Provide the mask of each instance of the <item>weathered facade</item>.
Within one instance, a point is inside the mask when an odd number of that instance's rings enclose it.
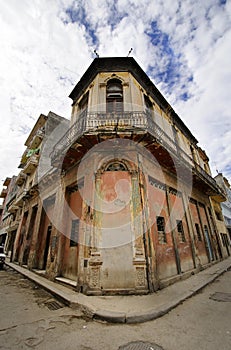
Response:
[[[226,256],[231,254],[231,248],[230,244],[231,240],[231,191],[229,182],[220,172],[215,178],[216,181],[226,194],[226,201],[222,202],[220,206],[215,203],[214,204],[214,210],[221,241],[222,241],[222,245],[223,255]]]
[[[33,251],[32,246],[32,237],[37,228],[40,224],[40,219],[37,214],[38,209],[43,206],[40,200],[38,185],[38,169],[40,154],[47,139],[55,127],[61,123],[65,119],[49,111],[48,116],[42,115],[40,116],[25,143],[26,149],[22,156],[20,165],[18,167],[22,169],[17,176],[13,176],[9,183],[7,190],[7,195],[4,202],[4,208],[1,223],[6,236],[4,247],[7,254],[13,261],[28,265],[29,253]]]
[[[16,234],[21,218],[21,209],[14,205],[14,202],[18,191],[17,178],[16,176],[12,176],[10,183],[8,187],[8,191],[5,203],[4,215],[2,219],[2,223],[4,227],[4,230],[6,235],[6,239],[4,244],[4,248],[6,253],[10,258],[12,261],[13,250]]]
[[[72,285],[79,291],[92,295],[124,293],[128,294],[152,292],[192,273],[223,257],[211,201],[215,200],[217,204],[225,200],[225,195],[211,175],[206,153],[198,147],[196,139],[133,58],[96,58],[69,95],[73,102],[71,119],[69,127],[63,122],[62,127],[48,133],[41,150],[39,163],[33,158],[37,152],[30,152],[30,158],[22,161],[22,170],[18,177],[18,186],[23,188],[18,193],[14,204],[22,208],[21,219],[15,240],[13,260],[43,273],[48,277]],[[25,145],[31,145],[35,132],[34,128]]]
[[[10,222],[10,217],[9,213],[7,209],[7,204],[11,195],[11,194],[13,190],[12,182],[13,184],[12,178],[8,177],[4,180],[2,190],[0,194],[0,198],[4,199],[3,200],[3,201],[0,208],[1,208],[0,215],[0,245],[5,245],[5,244],[7,237],[7,229],[9,228]]]

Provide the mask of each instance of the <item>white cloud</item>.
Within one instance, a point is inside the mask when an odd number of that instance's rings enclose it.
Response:
[[[139,1],[132,0],[104,1],[88,0],[84,1],[60,0],[20,1],[11,0],[1,2],[0,26],[1,46],[0,67],[0,80],[2,88],[0,107],[1,111],[1,140],[0,174],[2,179],[17,172],[17,167],[28,132],[41,113],[47,113],[51,110],[70,119],[71,101],[68,96],[72,89],[91,62],[95,47],[101,56],[126,56],[132,46],[132,55],[144,70],[148,71],[151,78],[186,124],[190,128],[210,157],[212,166],[215,162],[220,171],[227,169],[230,164],[231,125],[229,112],[231,108],[230,90],[231,72],[229,61],[231,49],[231,5],[228,1],[225,6],[219,6],[219,1],[209,0],[202,1],[186,0],[182,1],[172,0]],[[162,39],[162,44],[154,45],[152,36],[154,28],[159,31],[155,40]],[[179,97],[186,93],[190,98],[184,101]],[[224,173],[231,178],[231,173]],[[164,81],[163,74],[167,77]]]
[[[70,23],[66,25],[61,21],[62,8],[58,1],[40,1],[36,2],[26,1],[17,2],[17,1],[2,2],[0,19],[1,47],[2,54],[0,58],[1,104],[1,125],[5,127],[1,129],[1,149],[0,166],[1,180],[16,173],[20,158],[27,135],[22,135],[26,127],[30,130],[41,113],[47,114],[50,110],[69,118],[71,111],[71,101],[68,97],[71,90],[91,61],[91,55],[87,41],[84,26],[77,23]]]

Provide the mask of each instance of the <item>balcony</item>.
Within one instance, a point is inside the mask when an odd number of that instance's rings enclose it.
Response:
[[[57,143],[54,147],[54,149],[51,155],[52,162],[54,162],[57,157],[63,156],[70,147],[74,144],[77,139],[85,133],[91,131],[115,131],[120,130],[133,131],[137,130],[146,131],[151,128],[157,137],[161,137],[170,143],[172,142],[172,148],[176,150],[176,146],[171,139],[150,117],[147,113],[141,111],[133,112],[112,113],[98,112],[90,112],[84,111],[78,118],[77,122],[71,126],[69,130],[65,134]]]
[[[3,188],[0,195],[0,198],[5,198],[7,195],[7,189]]]
[[[8,177],[4,180],[3,185],[4,186],[9,186],[9,185],[11,181],[11,179],[12,178]]]
[[[39,156],[34,154],[35,155],[30,156],[27,161],[22,171],[24,174],[29,175],[35,170],[38,165],[39,160]]]
[[[26,199],[30,197],[29,192],[30,191],[26,188],[23,188],[19,191],[18,192],[16,198],[14,202],[14,205],[20,207],[22,207],[23,203],[25,200]]]
[[[156,124],[149,113],[142,111],[137,111],[117,113],[93,112],[84,111],[79,117],[75,124],[73,124],[60,140],[56,144],[51,154],[51,159],[52,165],[57,166],[61,163],[64,170],[77,161],[93,146],[99,142],[99,135],[103,135],[102,140],[107,139],[107,135],[114,135],[114,137],[124,137],[129,138],[145,147],[153,154],[159,163],[170,171],[175,174],[180,174],[186,181],[191,172],[193,176],[193,185],[210,195],[220,196],[221,201],[225,200],[224,195],[217,185],[215,180],[200,166],[176,143],[173,140],[160,126]],[[86,134],[88,137],[88,142],[86,142]]]
[[[7,195],[6,205],[9,206],[9,205],[13,200],[16,196],[17,194],[18,189],[16,188],[15,187],[12,191],[8,191],[8,197]]]
[[[44,138],[45,132],[44,128],[40,128],[42,129],[38,129],[35,134],[30,144],[30,149],[34,149],[38,147],[40,144],[43,138]]]
[[[12,203],[8,208],[7,211],[10,213],[15,213],[19,208],[20,207],[14,204],[16,203]]]
[[[17,219],[15,220],[10,222],[9,226],[7,230],[7,232],[9,232],[16,231],[19,225],[20,221],[21,220],[17,220]]]
[[[25,181],[27,177],[27,175],[21,171],[18,175],[15,181],[15,184],[19,186],[22,186]]]

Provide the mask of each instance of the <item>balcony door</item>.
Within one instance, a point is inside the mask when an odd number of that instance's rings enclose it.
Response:
[[[107,113],[122,113],[123,111],[123,89],[121,81],[117,79],[112,79],[108,81],[106,91],[106,109]]]

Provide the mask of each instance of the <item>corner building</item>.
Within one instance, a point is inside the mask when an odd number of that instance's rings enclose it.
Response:
[[[152,292],[191,274],[222,258],[220,240],[211,208],[211,197],[219,203],[225,200],[225,195],[211,176],[207,154],[198,146],[198,142],[160,92],[133,58],[95,58],[69,96],[73,101],[70,126],[50,149],[50,166],[40,182],[40,192],[46,217],[47,234],[41,238],[37,229],[37,238],[32,238],[33,243],[29,256],[35,257],[43,253],[37,250],[36,242],[46,241],[46,263],[40,266],[31,258],[30,268],[43,269],[47,277],[72,285],[79,291],[89,295],[114,294],[139,294]]]

